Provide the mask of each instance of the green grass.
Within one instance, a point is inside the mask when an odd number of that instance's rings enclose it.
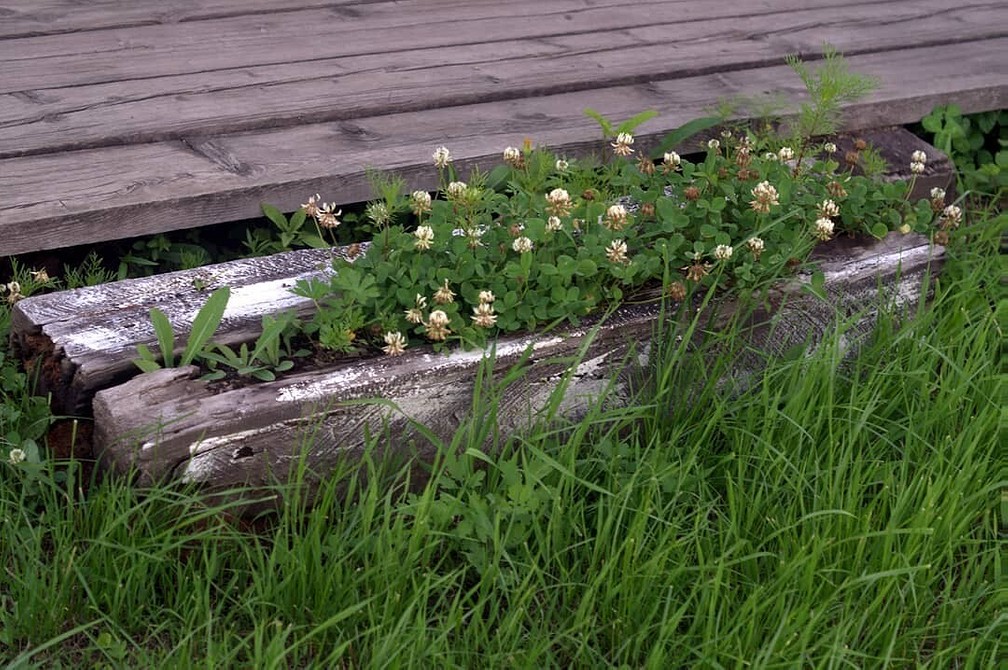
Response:
[[[101,482],[82,498],[74,481],[57,483],[48,464],[36,470],[0,463],[0,655],[14,667],[346,667],[399,665],[417,667],[993,667],[1003,651],[1005,584],[999,547],[1006,485],[996,444],[1003,409],[999,353],[1002,339],[997,304],[999,234],[1008,217],[991,215],[956,250],[934,287],[934,302],[900,325],[886,318],[856,360],[843,361],[835,337],[811,357],[773,363],[749,394],[728,396],[699,358],[676,348],[663,357],[661,380],[631,409],[597,408],[577,425],[545,428],[509,443],[495,456],[480,453],[480,424],[462,426],[455,446],[468,450],[459,458],[445,458],[429,485],[413,496],[394,495],[387,486],[359,486],[349,474],[350,502],[341,502],[336,483],[324,486],[319,505],[304,514],[294,499],[267,530],[245,530],[191,493],[159,489],[139,495],[121,482]],[[389,481],[381,463],[369,462],[369,481]],[[497,389],[487,387],[480,402],[492,404]]]

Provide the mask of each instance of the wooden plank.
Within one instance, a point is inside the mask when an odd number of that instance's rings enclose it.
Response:
[[[243,16],[178,25],[147,26],[0,41],[0,59],[6,64],[0,92],[33,90],[291,62],[310,63],[319,59],[383,53],[408,48],[438,48],[454,44],[485,44],[532,36],[556,36],[578,31],[597,32],[603,25],[614,31],[648,24],[647,13],[665,6],[686,11],[688,0],[606,0],[606,4],[593,8],[589,0],[517,0],[513,3],[440,3],[429,7],[424,0],[407,0],[402,4],[380,3],[356,6],[351,17],[331,10],[312,10],[260,16]],[[706,11],[693,10],[694,19],[706,17]]]
[[[126,2],[119,0],[93,0],[86,2],[71,0],[6,0],[0,4],[0,38],[24,37],[59,34],[80,31],[177,23],[229,17],[283,12],[333,6],[350,6],[390,0],[240,0],[133,0]]]
[[[232,287],[232,297],[215,339],[230,345],[254,339],[258,335],[261,315],[295,308],[303,317],[312,311],[313,304],[288,292],[297,279],[323,275],[329,268],[330,251],[307,250],[254,259],[245,259],[198,269],[37,296],[17,302],[13,311],[11,333],[15,351],[29,369],[41,367],[39,392],[50,395],[54,411],[60,414],[89,415],[91,398],[97,390],[122,381],[138,372],[133,363],[138,343],[154,347],[156,340],[148,312],[154,306],[166,312],[180,340],[184,338],[195,314],[212,290],[222,285]],[[885,128],[858,134],[875,146],[893,169],[889,178],[908,178],[907,168],[912,152],[923,149],[929,156],[927,172],[916,179],[914,198],[926,197],[931,187],[949,188],[953,170],[946,157],[902,128]],[[848,138],[839,138],[842,152],[853,142]]]
[[[596,126],[581,113],[588,105],[613,118],[624,118],[650,107],[663,114],[641,128],[642,143],[701,115],[725,98],[779,91],[794,101],[802,92],[800,81],[785,65],[776,67],[712,74],[678,80],[400,114],[203,139],[108,148],[0,161],[0,256],[172,230],[257,216],[260,202],[270,202],[290,211],[309,193],[320,192],[339,202],[357,202],[371,197],[363,168],[372,167],[400,172],[412,188],[434,188],[437,177],[429,162],[432,147],[448,142],[460,166],[496,163],[502,148],[531,136],[536,142],[574,154],[600,145],[587,139],[598,135]],[[1001,39],[851,57],[852,69],[879,77],[881,87],[864,102],[847,108],[846,128],[858,128],[918,121],[937,104],[955,101],[966,112],[1004,108],[1008,99],[1008,83],[1001,67],[1008,40]]]
[[[323,477],[342,463],[355,461],[376,435],[378,450],[430,462],[437,449],[415,426],[424,425],[438,440],[447,443],[472,410],[473,383],[484,357],[492,357],[495,382],[527,354],[522,376],[501,395],[490,429],[506,437],[528,428],[546,405],[566,372],[571,376],[560,413],[576,419],[594,399],[605,393],[607,404],[618,406],[632,401],[651,371],[650,350],[657,320],[658,306],[636,306],[620,309],[594,336],[587,326],[557,333],[501,338],[493,351],[457,351],[440,355],[417,349],[398,357],[360,361],[216,394],[191,376],[193,369],[168,370],[146,375],[98,393],[95,400],[95,448],[106,468],[135,476],[139,485],[169,480],[200,483],[214,489],[265,486],[284,479],[302,461],[313,477]],[[803,276],[779,289],[773,313],[752,315],[756,328],[747,332],[752,346],[766,355],[736,360],[730,379],[744,379],[758,371],[764,360],[801,343],[816,342],[842,321],[854,324],[844,335],[850,351],[871,330],[879,303],[911,310],[921,299],[922,278],[939,267],[943,252],[918,236],[893,235],[878,243],[861,244],[842,240],[830,244],[820,265],[825,277],[826,300],[807,295],[800,288],[810,277]],[[587,346],[584,358],[574,357],[581,346]],[[375,397],[382,402],[360,403]]]
[[[705,72],[776,65],[790,52],[814,53],[825,39],[850,56],[884,46],[888,50],[947,42],[950,30],[944,0],[912,1],[865,7],[853,25],[846,8],[829,7],[751,17],[746,34],[738,33],[736,18],[678,24],[676,49],[668,49],[668,25],[621,30],[602,39],[598,32],[496,43],[492,51],[482,44],[399,51],[389,53],[143,79],[41,91],[28,98],[23,93],[0,95],[0,158],[130,143],[148,142],[354,118],[635,83],[691,77]],[[975,39],[1008,33],[1006,14],[977,0],[975,6],[958,6],[955,11],[957,39]],[[776,31],[788,35],[786,40],[752,39]]]

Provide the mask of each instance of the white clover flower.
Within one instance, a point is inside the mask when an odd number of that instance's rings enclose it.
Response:
[[[532,241],[527,236],[518,236],[513,242],[512,247],[515,252],[522,253],[527,253],[531,251],[533,247]]]
[[[459,199],[465,194],[467,187],[467,183],[460,181],[451,181],[446,188],[446,193],[450,199]]]
[[[337,218],[342,214],[341,209],[337,209],[335,203],[325,203],[320,206],[316,220],[320,227],[329,228],[334,228],[339,226],[342,222]]]
[[[608,246],[606,250],[606,256],[610,262],[618,264],[623,264],[628,262],[627,254],[628,248],[624,240],[614,239]]]
[[[426,333],[429,339],[437,341],[443,341],[451,331],[447,327],[449,323],[449,318],[445,312],[441,310],[435,310],[430,313],[426,326]]]
[[[786,146],[781,148],[778,152],[778,156],[779,160],[784,161],[792,160],[794,157],[794,150],[790,147]]]
[[[916,175],[923,174],[925,170],[925,163],[916,161],[910,162],[910,170],[912,174]]]
[[[415,249],[422,250],[430,250],[434,237],[434,231],[432,227],[425,225],[421,226],[418,226],[414,233],[416,239],[414,243]]]
[[[440,146],[434,151],[433,156],[434,164],[439,168],[446,168],[452,159],[449,151],[445,146]]]
[[[391,356],[397,356],[403,353],[407,345],[405,338],[400,331],[385,332],[384,338],[385,346],[383,348],[384,354]]]
[[[727,261],[733,256],[733,247],[729,245],[725,245],[721,244],[716,246],[713,252],[714,258],[721,261]]]
[[[751,191],[755,199],[750,202],[752,209],[759,213],[769,213],[770,207],[779,204],[777,189],[767,181],[762,181],[755,186]]]
[[[730,129],[725,129],[720,132],[720,134],[721,138],[726,139],[726,140],[732,137],[732,133]]]
[[[930,199],[937,201],[943,201],[946,195],[946,191],[941,188],[936,187],[931,189],[930,194]]]
[[[489,302],[481,302],[479,305],[473,308],[474,315],[470,317],[476,327],[489,328],[495,325],[498,316],[494,312],[494,306]]]
[[[568,192],[564,189],[560,188],[556,188],[546,195],[547,203],[547,210],[552,214],[558,216],[564,216],[570,213],[573,206]]]
[[[615,142],[611,143],[614,153],[620,156],[630,156],[634,151],[632,147],[634,142],[634,138],[632,134],[623,132],[617,135]]]
[[[752,237],[747,240],[746,244],[750,251],[757,260],[765,248],[765,243],[763,239],[758,237]]]
[[[480,303],[492,303],[495,301],[495,297],[491,290],[484,290],[479,292],[478,299]]]
[[[434,293],[434,301],[438,304],[448,304],[454,302],[455,293],[450,288],[448,279],[445,279],[443,285]]]
[[[681,158],[679,154],[675,151],[672,151],[664,153],[663,160],[664,164],[673,168],[678,168],[681,164]]]
[[[823,241],[829,240],[832,236],[834,231],[834,224],[832,220],[828,218],[818,218],[815,223],[815,233],[817,238]]]
[[[566,172],[569,167],[569,162],[564,159],[557,159],[555,163],[555,167],[556,171],[561,172]]]
[[[23,462],[27,459],[27,455],[25,451],[19,448],[14,448],[9,451],[8,458],[9,463],[13,465],[17,465]]]
[[[710,139],[707,143],[708,149],[714,150],[718,150],[720,146],[720,141],[716,139]]]
[[[837,217],[840,213],[838,205],[831,199],[825,199],[818,207],[819,216],[828,218]]]
[[[911,162],[926,163],[927,161],[927,156],[925,152],[921,150],[916,150],[912,153],[911,158]]]
[[[837,149],[836,144],[831,142],[827,142],[823,148],[825,152],[831,154],[836,153]]]
[[[509,146],[503,152],[503,158],[504,162],[513,167],[519,167],[522,161],[522,153],[517,147]]]
[[[768,161],[777,161],[778,157],[776,153],[774,152],[766,152],[764,155],[764,159]]]
[[[412,191],[411,198],[411,204],[413,212],[418,216],[426,212],[430,211],[432,200],[431,196],[428,192],[420,190]]]
[[[554,232],[558,231],[562,229],[562,223],[560,218],[554,215],[548,216],[546,227],[547,230]]]
[[[321,196],[317,192],[315,195],[309,197],[307,203],[301,204],[301,210],[304,211],[307,216],[317,219],[320,213]]]
[[[605,219],[605,225],[612,230],[620,230],[626,225],[628,218],[628,213],[625,207],[621,204],[617,203],[612,205],[607,209]]]
[[[950,223],[952,227],[958,227],[961,222],[962,216],[962,212],[961,208],[955,205],[948,205],[943,211],[942,218]]]

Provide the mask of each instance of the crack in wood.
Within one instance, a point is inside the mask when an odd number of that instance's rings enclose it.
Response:
[[[179,140],[183,146],[191,152],[203,157],[230,173],[242,176],[248,176],[254,174],[254,167],[245,163],[214,140],[190,140],[183,137]]]

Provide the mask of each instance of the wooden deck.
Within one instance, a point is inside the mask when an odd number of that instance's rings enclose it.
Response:
[[[343,204],[368,198],[365,168],[392,169],[404,175],[413,188],[432,188],[437,178],[429,157],[435,145],[446,144],[461,165],[496,162],[503,147],[529,139],[574,153],[595,145],[599,138],[597,125],[581,113],[589,106],[618,119],[652,107],[662,114],[641,128],[641,139],[658,137],[732,96],[781,92],[793,99],[802,84],[782,62],[788,52],[814,58],[827,40],[845,54],[854,70],[879,77],[880,89],[848,112],[848,128],[917,121],[939,103],[956,102],[966,112],[1004,108],[1008,99],[1008,2],[1001,0],[751,0],[329,0],[93,0],[0,0],[0,256],[192,227],[256,216],[263,200],[291,210],[314,191]]]

